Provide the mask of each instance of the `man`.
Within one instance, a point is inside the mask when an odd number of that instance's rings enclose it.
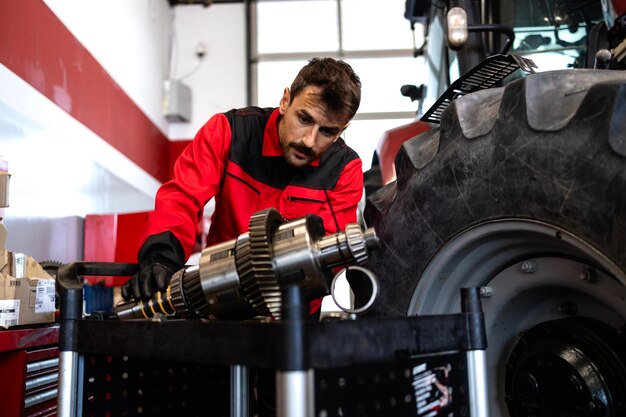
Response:
[[[215,115],[201,128],[192,142],[183,152],[175,164],[173,179],[163,185],[157,193],[154,211],[150,214],[146,234],[138,255],[141,271],[123,286],[122,294],[125,299],[149,299],[153,291],[165,289],[173,272],[183,267],[191,252],[205,204],[215,196],[215,211],[212,217],[207,244],[212,245],[233,239],[248,231],[250,217],[259,210],[275,207],[286,219],[295,219],[312,213],[322,217],[327,234],[345,229],[346,224],[356,222],[356,213],[363,189],[362,164],[356,153],[339,137],[348,126],[360,104],[361,86],[359,78],[345,62],[327,58],[314,58],[299,71],[290,88],[285,89],[278,108],[246,108]],[[260,371],[257,376],[259,417],[275,415],[273,372]],[[318,315],[322,300],[314,300],[309,311],[314,316]]]
[[[348,126],[360,104],[361,86],[359,78],[345,62],[328,58],[314,58],[299,71],[290,88],[285,88],[278,109],[249,107],[215,115],[203,126],[175,163],[173,179],[161,186],[156,196],[155,209],[149,216],[147,231],[138,255],[141,271],[124,285],[122,292],[124,299],[148,299],[152,292],[166,287],[173,272],[181,268],[190,255],[195,239],[197,227],[206,203],[215,196],[215,211],[212,217],[207,243],[211,245],[233,239],[247,231],[250,218],[255,212],[271,207],[276,209],[288,220],[314,213],[323,219],[327,233],[333,233],[356,221],[357,205],[361,198],[363,186],[362,164],[356,153],[346,145],[340,135]],[[311,314],[319,311],[321,300],[311,302]]]

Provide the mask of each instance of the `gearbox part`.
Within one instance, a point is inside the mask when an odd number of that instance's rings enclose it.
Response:
[[[378,286],[378,282],[373,272],[368,269],[358,266],[352,266],[337,273],[332,280],[330,292],[333,300],[339,309],[346,313],[353,315],[363,314],[370,310],[377,297],[379,289]],[[348,270],[355,272],[356,271],[364,277],[368,279],[371,285],[371,292],[367,301],[361,306],[356,306],[353,308],[347,307],[341,304],[340,300],[336,296],[336,291],[335,289],[338,281],[343,274],[348,274]]]
[[[273,268],[271,242],[273,234],[280,225],[286,221],[276,210],[268,209],[254,214],[250,219],[247,246],[243,248],[243,253],[236,259],[241,258],[244,264],[240,270],[238,261],[237,264],[243,292],[259,315],[268,316],[276,320],[280,315],[281,299],[279,283]]]
[[[163,293],[157,293],[147,302],[133,301],[120,304],[115,308],[119,319],[144,319],[158,315],[175,316],[179,318],[198,317],[207,319],[238,320],[259,316],[265,316],[279,321],[282,304],[280,288],[287,285],[298,285],[312,298],[328,294],[334,267],[358,265],[366,262],[371,252],[379,247],[379,240],[373,228],[363,230],[356,224],[347,225],[346,230],[325,236],[323,222],[318,216],[311,215],[288,222],[274,209],[268,209],[254,214],[250,221],[250,230],[236,239],[205,248],[201,255],[199,265],[185,267],[174,274],[168,288]]]

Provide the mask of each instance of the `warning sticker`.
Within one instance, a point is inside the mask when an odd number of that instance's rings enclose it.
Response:
[[[449,407],[452,403],[452,397],[453,391],[450,385],[449,377],[451,365],[432,367],[426,362],[414,366],[412,371],[413,379],[413,386],[415,394],[417,413],[418,417],[432,417],[448,415],[448,417],[455,414],[451,412],[444,415],[445,410],[450,411]]]
[[[55,311],[55,280],[39,280],[37,284],[36,294],[35,309],[35,313],[47,313]]]
[[[0,300],[0,326],[8,326],[17,325],[19,321],[20,300]]]

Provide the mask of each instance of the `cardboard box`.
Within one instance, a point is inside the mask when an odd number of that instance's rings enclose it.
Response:
[[[20,254],[14,254],[5,250],[0,250],[0,302],[0,327],[8,327],[14,325],[22,325],[55,322],[55,280],[31,257]],[[24,276],[19,278],[12,275]]]

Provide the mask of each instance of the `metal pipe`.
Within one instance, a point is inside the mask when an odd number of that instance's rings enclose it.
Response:
[[[293,371],[277,371],[276,375],[277,389],[277,417],[307,417],[314,416],[314,371],[310,368],[309,370]]]
[[[487,399],[487,377],[486,354],[485,350],[472,350],[467,351],[468,373],[469,396],[470,402],[470,417],[489,417],[489,409]]]
[[[308,366],[305,345],[306,336],[304,323],[308,315],[308,305],[305,301],[302,289],[294,285],[282,288],[284,302],[282,306],[283,331],[277,353],[281,361],[276,372],[276,401],[278,417],[308,417],[314,415],[314,391],[313,370]]]
[[[503,34],[507,37],[507,39],[504,45],[501,49],[499,53],[502,54],[506,54],[510,49],[513,45],[515,38],[515,34],[514,29],[510,27],[505,25],[497,24],[481,24],[479,25],[473,25],[468,27],[468,32],[493,32]]]
[[[77,352],[69,351],[61,351],[59,354],[59,385],[57,401],[57,413],[58,417],[76,417],[76,410],[78,385],[77,379],[78,375],[78,364],[79,356]]]
[[[231,382],[230,417],[248,417],[249,405],[249,396],[248,367],[241,365],[232,365],[230,369]]]

